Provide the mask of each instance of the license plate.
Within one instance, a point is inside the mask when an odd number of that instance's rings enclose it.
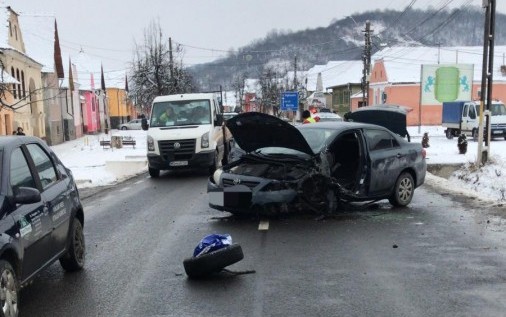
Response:
[[[492,134],[502,134],[503,132],[504,131],[497,130],[492,132],[494,133]]]
[[[173,161],[168,164],[171,166],[186,166],[188,165],[188,161]]]

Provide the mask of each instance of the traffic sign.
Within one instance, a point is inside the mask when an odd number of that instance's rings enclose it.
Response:
[[[298,92],[284,92],[283,94],[282,92],[281,105],[281,111],[297,111],[298,109],[299,97]]]

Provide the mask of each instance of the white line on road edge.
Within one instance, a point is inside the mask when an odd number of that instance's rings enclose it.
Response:
[[[140,180],[136,182],[133,184],[137,184],[136,185],[141,183],[145,181],[146,180]]]
[[[126,191],[130,189],[130,187],[126,187],[120,190],[120,192],[122,192]]]
[[[265,231],[269,229],[269,221],[267,220],[261,220],[259,223],[258,230],[261,231]]]

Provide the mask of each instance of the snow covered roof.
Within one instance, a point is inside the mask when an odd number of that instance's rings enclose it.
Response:
[[[482,76],[483,50],[483,46],[468,46],[466,47],[389,47],[374,54],[371,58],[373,62],[383,59],[387,76],[389,82],[395,83],[396,82],[412,83],[420,82],[420,73],[422,64],[453,64],[457,63],[474,65],[474,76],[473,80],[481,82]],[[504,62],[504,56],[506,53],[506,46],[494,46],[494,68],[493,79],[496,81],[506,81],[506,77],[501,74],[500,67]]]
[[[49,73],[55,72],[54,53],[54,43],[55,39],[54,37],[55,17],[51,15],[23,14],[18,16],[20,27],[23,33],[23,38],[27,55],[34,59],[43,65],[42,72]]]
[[[245,80],[244,93],[256,93],[260,92],[260,86],[259,79],[247,79]]]
[[[317,86],[318,78],[318,74],[321,73],[322,84],[324,89],[349,83],[360,83],[362,74],[363,65],[361,61],[350,60],[346,61],[330,61],[325,65],[316,65],[307,71],[307,82],[306,89],[309,91],[315,91]]]
[[[224,91],[223,93],[223,97],[222,102],[223,106],[226,106],[235,107],[237,104],[236,92],[234,91]]]

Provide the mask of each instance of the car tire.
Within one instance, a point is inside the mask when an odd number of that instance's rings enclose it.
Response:
[[[448,140],[449,139],[453,139],[453,136],[452,129],[448,128],[445,132],[445,134]]]
[[[153,178],[158,178],[160,174],[160,170],[158,169],[153,168],[149,167],[148,169],[149,175]]]
[[[0,316],[18,316],[19,312],[18,308],[19,296],[19,287],[17,278],[16,273],[12,266],[8,261],[4,260],[0,260]]]
[[[411,174],[407,172],[403,172],[398,178],[396,182],[394,190],[390,198],[389,197],[389,201],[393,206],[400,207],[407,206],[411,201],[413,197],[415,187],[413,178]]]
[[[232,245],[222,248],[200,256],[185,259],[183,263],[185,271],[189,278],[201,278],[211,274],[220,272],[222,270],[227,266],[231,265],[243,259],[244,257],[242,249],[239,244],[232,244]]]
[[[62,267],[65,271],[70,272],[78,271],[83,269],[85,262],[85,252],[86,254],[85,241],[83,227],[78,217],[73,219],[70,234],[70,242],[69,247],[66,253],[59,260]]]
[[[122,128],[121,126],[121,130],[127,130],[127,127],[123,126]]]

